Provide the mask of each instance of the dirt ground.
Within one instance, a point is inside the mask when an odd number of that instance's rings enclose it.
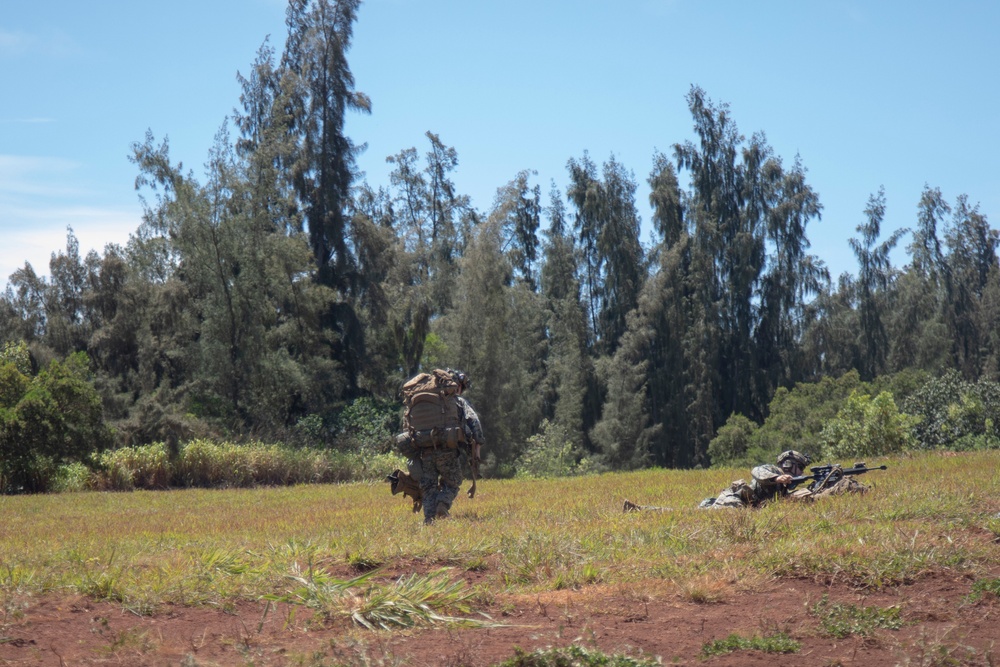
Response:
[[[475,629],[434,628],[375,633],[349,626],[315,627],[307,611],[282,605],[265,610],[265,603],[242,603],[231,609],[168,607],[151,616],[139,617],[114,604],[77,597],[50,596],[26,599],[19,612],[8,609],[0,621],[0,665],[367,665],[443,665],[449,667],[488,666],[513,656],[515,646],[527,651],[576,643],[591,649],[662,660],[663,664],[734,665],[998,665],[1000,654],[1000,602],[991,596],[972,604],[967,599],[972,581],[959,576],[935,575],[912,584],[865,595],[846,586],[802,580],[740,583],[717,589],[710,595],[692,595],[661,581],[615,586],[599,586],[536,595],[498,597],[486,612],[506,627]],[[808,610],[826,595],[830,601],[859,606],[901,607],[904,626],[897,630],[878,630],[875,636],[835,639],[824,635],[818,618]],[[702,646],[735,633],[747,637],[784,632],[802,644],[800,652],[780,655],[743,651],[706,659],[701,656]],[[716,600],[697,603],[692,598]]]

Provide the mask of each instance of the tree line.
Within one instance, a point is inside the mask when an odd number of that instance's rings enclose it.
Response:
[[[430,131],[420,144],[389,156],[389,183],[370,184],[359,176],[355,158],[363,147],[344,133],[348,113],[371,113],[371,100],[357,89],[347,59],[360,0],[291,0],[286,13],[287,39],[279,54],[266,40],[241,84],[239,104],[218,132],[200,178],[171,160],[168,142],[148,134],[131,149],[145,215],[129,242],[82,256],[71,229],[64,249],[53,253],[46,279],[27,264],[12,275],[0,302],[0,342],[27,345],[34,374],[84,353],[113,446],[163,442],[173,448],[190,439],[216,436],[299,441],[327,446],[389,446],[345,436],[343,414],[371,405],[375,420],[398,411],[398,389],[408,376],[435,365],[461,368],[474,379],[469,396],[480,414],[488,440],[487,473],[511,476],[541,443],[592,469],[709,465],[709,444],[733,414],[762,424],[777,390],[855,372],[863,382],[911,368],[938,375],[954,369],[969,382],[1000,379],[1000,279],[997,256],[998,233],[964,194],[949,204],[940,190],[926,185],[911,229],[884,235],[885,191],[872,193],[850,241],[858,272],[833,278],[820,258],[810,253],[807,229],[821,218],[822,205],[801,161],[778,157],[762,132],[743,136],[728,107],[694,85],[686,96],[694,134],[653,155],[649,174],[652,238],[641,240],[636,176],[613,156],[600,165],[587,153],[567,159],[565,182],[549,184],[544,198],[534,172],[526,169],[499,186],[489,210],[477,210],[453,182],[459,152]],[[894,268],[889,254],[910,231],[907,265]]]

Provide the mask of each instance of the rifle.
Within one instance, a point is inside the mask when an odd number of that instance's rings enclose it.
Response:
[[[794,476],[789,485],[790,490],[803,481],[813,480],[808,489],[815,492],[837,483],[845,477],[862,474],[875,470],[887,470],[887,466],[867,467],[864,462],[856,462],[852,468],[844,468],[838,464],[829,464],[811,467],[811,475]]]
[[[472,485],[468,491],[467,494],[470,499],[474,498],[476,490],[476,483],[479,476],[479,465],[481,460],[479,454],[480,445],[477,441],[473,440],[469,452],[469,461],[472,477]]]

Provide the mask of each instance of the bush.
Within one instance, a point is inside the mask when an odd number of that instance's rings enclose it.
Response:
[[[405,467],[405,460],[395,453],[377,454],[361,451],[340,452],[311,449],[295,449],[279,445],[258,443],[243,444],[225,443],[218,444],[203,440],[195,440],[182,447],[173,475],[174,485],[194,487],[244,487],[260,485],[284,485],[304,483],[322,483],[381,480],[396,468]]]
[[[105,451],[98,456],[98,462],[104,473],[105,488],[122,491],[138,488],[149,489],[165,489],[170,485],[172,470],[167,447],[163,442],[149,445],[123,448]]]
[[[708,452],[712,466],[732,466],[743,462],[751,443],[752,437],[758,429],[758,425],[742,415],[734,413],[718,431],[715,438],[709,443]]]
[[[911,430],[917,420],[911,416],[900,413],[891,394],[884,391],[873,399],[867,394],[855,392],[848,398],[847,403],[834,420],[828,423],[821,433],[822,454],[828,458],[880,456],[911,449],[915,443]]]
[[[749,443],[751,448],[759,450],[767,456],[755,458],[754,461],[771,460],[780,452],[791,449],[810,453],[816,451],[820,434],[827,423],[836,417],[852,393],[864,387],[857,372],[851,371],[838,378],[824,378],[814,383],[797,383],[792,390],[778,388],[769,406],[768,417]]]
[[[94,488],[93,474],[90,468],[82,462],[76,462],[67,465],[61,466],[57,470],[51,486],[49,490],[56,493],[88,491]]]
[[[110,443],[111,435],[103,420],[100,398],[89,380],[88,359],[84,353],[76,353],[62,362],[54,361],[34,378],[22,374],[18,359],[0,363],[0,482],[3,492],[37,492],[49,490],[61,465],[82,461],[91,454]]]
[[[974,383],[967,382],[955,371],[950,371],[940,377],[929,380],[903,403],[904,411],[919,418],[914,427],[917,446],[927,449],[949,448],[956,449],[972,449],[995,448],[1000,445],[1000,383],[984,380]]]
[[[394,437],[400,422],[400,404],[366,397],[355,400],[346,406],[336,418],[333,428],[338,450],[365,450],[373,452],[388,452],[394,443]]]
[[[515,462],[516,471],[515,476],[519,478],[541,478],[571,476],[579,473],[578,460],[573,443],[564,428],[547,420],[543,420],[539,433],[529,438],[527,449]]]

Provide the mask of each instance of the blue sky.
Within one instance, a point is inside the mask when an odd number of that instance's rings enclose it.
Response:
[[[848,245],[870,196],[884,185],[888,207],[883,231],[913,225],[923,185],[939,187],[950,204],[963,193],[998,227],[1000,212],[1000,131],[996,130],[1000,92],[1000,3],[982,1],[922,2],[687,0],[369,0],[361,6],[349,60],[359,90],[372,97],[373,114],[349,119],[348,135],[369,147],[359,161],[372,185],[388,184],[386,157],[412,146],[425,153],[430,130],[459,153],[455,183],[482,212],[489,209],[496,191],[523,169],[535,170],[544,194],[552,181],[565,189],[567,160],[588,153],[599,164],[613,156],[636,175],[642,221],[650,220],[647,179],[655,150],[670,153],[674,143],[695,139],[685,97],[692,84],[702,87],[713,101],[727,103],[743,135],[761,131],[787,165],[799,154],[824,207],[823,218],[808,229],[813,251],[837,274],[857,271]],[[46,3],[5,3],[0,19],[0,286],[25,260],[47,275],[49,254],[65,247],[66,228],[71,225],[84,252],[127,241],[141,220],[129,147],[151,130],[158,141],[169,137],[172,159],[199,174],[217,130],[238,103],[237,71],[247,73],[265,36],[280,51],[285,38],[284,0],[176,0],[166,3],[101,0],[53,0]]]

